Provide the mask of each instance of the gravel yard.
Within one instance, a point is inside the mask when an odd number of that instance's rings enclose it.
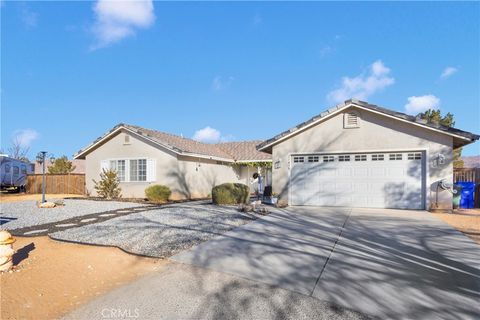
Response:
[[[128,252],[153,257],[165,258],[223,233],[238,226],[242,225],[258,218],[256,215],[238,212],[236,207],[220,207],[204,202],[199,203],[170,205],[159,209],[131,214],[103,222],[57,232],[50,234],[51,238],[61,240],[101,245],[116,246]]]
[[[105,201],[82,200],[64,199],[65,206],[61,206],[49,209],[41,209],[36,206],[36,201],[21,201],[5,203],[0,203],[0,219],[1,229],[6,229],[10,230],[27,227],[45,224],[63,220],[74,217],[114,210],[142,206],[136,203]]]

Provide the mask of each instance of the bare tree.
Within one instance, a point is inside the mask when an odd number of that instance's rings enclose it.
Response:
[[[27,155],[29,151],[29,147],[23,145],[21,142],[18,138],[14,138],[12,141],[11,147],[7,149],[9,156],[13,158],[25,161],[29,161]]]

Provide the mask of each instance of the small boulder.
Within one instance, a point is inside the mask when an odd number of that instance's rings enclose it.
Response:
[[[244,212],[252,212],[254,209],[255,208],[251,205],[247,204],[241,204],[239,207],[239,211]]]
[[[276,207],[279,208],[284,208],[288,206],[288,202],[285,200],[278,200],[276,204]]]
[[[59,200],[55,200],[54,203],[56,206],[65,206],[64,199],[57,199]]]
[[[262,206],[263,207],[259,207],[255,212],[262,215],[265,215],[269,213],[269,211],[266,207]]]
[[[40,208],[53,208],[57,205],[53,202],[47,202],[49,201],[42,203],[41,203],[37,206]]]

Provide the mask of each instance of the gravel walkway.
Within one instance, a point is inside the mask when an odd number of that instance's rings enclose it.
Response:
[[[131,214],[121,217],[112,219],[102,223],[96,223],[77,228],[73,228],[50,234],[51,238],[61,240],[101,245],[116,246],[128,252],[141,255],[164,258],[191,247],[198,243],[205,241],[236,227],[242,225],[258,218],[258,216],[239,212],[233,207],[220,207],[205,203],[181,204],[167,206],[159,209]]]
[[[107,201],[79,200],[67,199],[64,202],[66,205],[48,209],[41,209],[36,206],[36,201],[22,201],[0,204],[0,228],[10,230],[40,225],[64,220],[75,217],[97,213],[114,210],[141,206],[141,204],[135,203]]]

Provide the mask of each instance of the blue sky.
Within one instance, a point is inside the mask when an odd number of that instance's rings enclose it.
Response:
[[[70,156],[118,123],[125,122],[208,141],[223,140],[266,139],[321,112],[347,96],[353,96],[393,109],[414,114],[430,105],[455,114],[457,128],[480,134],[480,8],[478,3],[385,3],[381,2],[355,3],[310,2],[300,3],[268,2],[141,2],[118,5],[111,2],[1,2],[1,143],[5,150],[15,137],[30,148],[31,157],[44,148],[57,156],[65,154]],[[464,155],[480,154],[479,143],[464,148]]]

